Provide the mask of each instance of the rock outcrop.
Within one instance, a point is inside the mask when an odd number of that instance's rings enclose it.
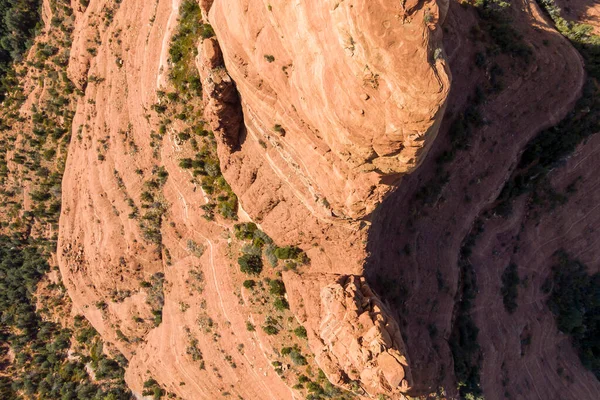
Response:
[[[435,1],[392,2],[388,1],[308,1],[294,4],[279,0],[267,3],[255,0],[216,1],[210,6],[209,17],[223,51],[226,68],[240,92],[247,131],[238,152],[224,151],[220,153],[225,175],[252,217],[265,212],[262,205],[243,200],[259,187],[269,188],[273,199],[281,195],[259,178],[249,183],[235,166],[244,160],[244,169],[256,170],[258,159],[268,160],[269,166],[311,212],[323,217],[333,216],[359,218],[369,214],[390,188],[389,183],[418,166],[437,134],[450,84],[449,71],[441,44],[441,31],[437,24],[441,12]],[[251,153],[253,161],[244,159]]]
[[[333,3],[312,1],[293,5],[285,2],[219,1],[200,3],[218,35],[199,44],[198,67],[202,81],[206,117],[219,143],[219,156],[224,176],[237,194],[246,213],[270,235],[284,243],[295,243],[306,249],[312,261],[310,275],[286,275],[286,286],[300,288],[298,297],[291,296],[291,309],[307,324],[316,361],[332,383],[350,389],[360,386],[370,395],[383,394],[397,396],[410,388],[410,370],[398,325],[361,278],[368,224],[358,221],[368,216],[400,177],[418,166],[435,138],[441,122],[450,85],[450,76],[441,42],[439,22],[446,14],[448,2],[415,2],[406,3],[361,1]],[[301,307],[303,297],[311,306]]]
[[[302,276],[295,273],[287,273],[285,278],[290,304],[296,312],[297,317],[307,330],[310,346],[319,365],[333,384],[353,390],[360,386],[371,396],[384,395],[397,395],[408,390],[412,379],[402,337],[398,326],[387,309],[369,287],[364,278],[350,275],[306,274]]]

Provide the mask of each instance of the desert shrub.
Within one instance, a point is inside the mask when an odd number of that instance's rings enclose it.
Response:
[[[272,325],[266,325],[262,327],[262,328],[265,333],[269,335],[275,335],[279,333],[279,329],[276,327]]]
[[[278,248],[274,250],[274,254],[277,258],[282,260],[293,259],[297,258],[302,252],[302,250],[294,246],[287,246],[283,247],[278,247]]]
[[[200,26],[200,35],[203,39],[207,39],[212,37],[216,35],[215,34],[214,30],[210,24],[206,23],[205,23]]]
[[[274,306],[276,310],[281,311],[288,309],[289,309],[289,305],[286,299],[282,297],[278,297],[280,298],[275,299],[273,303]]]
[[[243,282],[243,286],[248,289],[252,289],[256,286],[256,282],[253,280],[246,280]]]
[[[249,222],[251,223],[242,223],[234,225],[234,233],[237,239],[242,240],[253,240],[254,234],[258,229],[255,223]]]
[[[194,59],[197,54],[197,44],[201,37],[208,36],[214,33],[209,25],[201,23],[202,17],[201,11],[197,2],[193,0],[184,0],[180,7],[180,11],[178,29],[172,38],[169,50],[170,59],[173,65],[170,74],[170,78],[177,92],[182,94],[201,95],[201,87],[199,75],[197,69],[194,64]]]
[[[238,263],[240,267],[241,272],[251,275],[258,275],[261,273],[263,266],[262,260],[260,256],[248,254],[245,254],[238,258]]]
[[[187,244],[187,248],[191,253],[197,257],[201,257],[203,254],[205,249],[204,245],[196,243],[193,239],[188,239]]]
[[[275,254],[275,250],[278,248],[272,244],[267,244],[264,249],[264,253],[265,257],[269,263],[272,267],[276,267],[278,263],[278,259],[276,255]]]
[[[283,296],[286,292],[285,286],[283,281],[281,280],[270,280],[268,284],[269,286],[269,290],[270,294],[279,296]]]
[[[189,169],[193,167],[193,160],[190,158],[184,158],[179,161],[179,165],[180,167],[185,169]]]
[[[295,349],[291,349],[293,350],[289,353],[289,356],[293,363],[298,366],[303,366],[308,364],[308,363],[305,357],[301,354],[299,350]]]
[[[307,337],[307,333],[306,329],[302,326],[300,326],[294,329],[294,331],[295,335],[300,338],[306,339]]]
[[[257,229],[254,233],[252,241],[253,246],[257,247],[262,248],[266,245],[268,245],[272,244],[272,240],[267,234],[262,231]]]
[[[244,244],[246,245],[242,246],[241,251],[243,254],[261,256],[262,252],[260,248],[261,247],[255,247],[254,245],[250,244]]]

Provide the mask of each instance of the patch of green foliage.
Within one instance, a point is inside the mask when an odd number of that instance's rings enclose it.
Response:
[[[150,378],[144,382],[142,395],[147,396],[151,396],[155,400],[162,398],[167,392],[163,389],[162,389],[156,380],[152,378]]]
[[[307,337],[307,333],[306,328],[302,327],[304,326],[300,326],[294,329],[294,331],[295,335],[300,338],[306,339]]]
[[[41,0],[0,0],[0,101],[4,100],[4,94],[10,83],[4,79],[8,72],[12,67],[13,63],[21,60],[23,54],[32,46],[34,36],[42,29],[41,12]]]
[[[170,74],[170,78],[175,88],[177,93],[185,95],[189,94],[200,96],[202,90],[200,77],[196,67],[194,59],[198,55],[197,46],[201,37],[209,37],[214,34],[210,25],[206,26],[202,23],[202,14],[197,1],[193,0],[184,0],[180,7],[179,21],[177,31],[172,38],[169,51],[172,68]]]
[[[129,400],[131,395],[124,382],[124,373],[123,366],[102,354],[102,344],[93,328],[82,329],[76,337],[78,341],[92,345],[89,357],[67,359],[67,353],[71,345],[72,330],[61,328],[58,324],[44,320],[37,311],[35,293],[38,284],[45,273],[49,271],[46,256],[35,243],[16,238],[0,236],[0,349],[11,349],[16,356],[13,362],[6,366],[0,379],[0,398],[5,399],[32,398],[43,399],[81,398],[97,400],[108,399]],[[90,366],[96,375],[96,381],[92,381],[85,368],[85,362],[90,362]],[[74,326],[79,326],[77,317]]]
[[[258,275],[262,272],[263,264],[261,257],[256,255],[249,254],[245,254],[238,258],[238,263],[240,267],[241,272],[251,275]]]
[[[206,143],[196,154],[194,159],[188,158],[181,159],[179,163],[180,167],[187,169],[192,169],[192,174],[195,178],[200,177],[201,185],[204,192],[212,199],[216,199],[216,204],[212,201],[203,207],[206,213],[205,216],[208,220],[214,219],[214,210],[216,209],[223,217],[237,221],[237,197],[221,173],[220,163],[216,153],[216,143],[213,133],[201,130],[201,134]]]
[[[161,272],[157,272],[151,276],[148,288],[147,293],[146,303],[151,306],[152,310],[154,326],[159,326],[162,322],[162,313],[164,305],[164,274]]]
[[[347,400],[355,398],[354,394],[334,386],[327,378],[323,371],[319,369],[317,376],[314,381],[312,381],[304,375],[299,376],[299,382],[305,385],[309,393],[306,397],[306,400],[321,400],[326,399]]]
[[[279,329],[273,325],[266,325],[262,327],[264,332],[268,335],[275,335],[279,333]]]
[[[558,261],[552,268],[552,275],[544,287],[551,290],[548,300],[548,305],[556,318],[557,326],[560,331],[570,336],[574,347],[577,351],[583,365],[595,374],[600,381],[600,273],[589,275],[586,266],[563,251],[559,251],[556,255]]]
[[[270,280],[268,284],[269,286],[269,290],[270,294],[277,296],[283,296],[286,292],[285,286],[283,281],[278,279],[276,280]]]
[[[274,253],[277,258],[281,260],[294,259],[303,252],[302,251],[302,250],[296,247],[292,246],[287,246],[283,247],[280,247],[275,250]]]
[[[257,225],[251,222],[249,223],[242,223],[234,225],[234,233],[237,239],[242,240],[252,240],[256,231],[258,230]]]
[[[256,285],[256,281],[252,280],[246,280],[243,282],[243,286],[247,289],[252,290]]]
[[[293,363],[298,366],[303,366],[308,364],[306,357],[303,356],[298,346],[294,344],[294,347],[286,347],[282,348],[281,353],[284,356],[289,356]]]

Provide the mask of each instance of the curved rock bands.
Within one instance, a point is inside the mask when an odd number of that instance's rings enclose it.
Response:
[[[300,321],[307,329],[309,344],[317,362],[332,383],[347,389],[356,389],[357,384],[372,397],[381,394],[391,396],[398,396],[410,389],[412,379],[408,360],[399,327],[385,306],[361,276],[328,274],[299,274],[288,272],[284,276],[290,302]]]
[[[335,216],[361,218],[370,213],[391,188],[381,183],[382,176],[406,174],[418,166],[437,134],[450,86],[450,75],[441,44],[440,16],[445,14],[447,2],[424,1],[404,3],[395,1],[332,1],[312,0],[294,3],[278,0],[267,2],[255,0],[216,1],[204,5],[211,8],[208,15],[222,49],[225,65],[240,94],[244,115],[252,110],[253,124],[246,123],[249,141],[256,141],[270,131],[277,146],[281,146],[293,158],[279,160],[293,175],[300,165],[302,176],[297,186],[305,198],[312,198],[316,210],[324,198]],[[257,147],[241,141],[241,153],[247,153]],[[268,153],[271,147],[263,140],[259,152]],[[235,176],[225,176],[236,189]],[[253,216],[252,206],[244,207]]]

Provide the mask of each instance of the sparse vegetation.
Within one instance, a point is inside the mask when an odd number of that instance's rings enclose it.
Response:
[[[260,256],[248,254],[245,254],[238,258],[238,263],[242,272],[251,275],[258,275],[261,273],[263,266],[262,260]]]
[[[307,338],[307,333],[306,329],[302,326],[300,326],[294,329],[294,331],[295,335],[300,338],[305,339]]]
[[[10,85],[10,79],[4,79],[12,67],[14,62],[20,61],[24,53],[32,46],[34,36],[41,30],[41,0],[2,0],[0,3],[0,101],[4,100],[4,95],[7,89]]]
[[[548,184],[547,178],[550,171],[575,150],[576,146],[586,138],[598,131],[600,126],[600,100],[599,91],[596,83],[600,76],[600,36],[594,34],[591,26],[566,21],[560,15],[560,9],[555,5],[553,0],[539,0],[555,23],[558,30],[571,41],[584,59],[587,76],[583,89],[583,94],[571,112],[557,125],[541,132],[528,143],[522,155],[516,171],[506,183],[497,201],[495,212],[506,217],[512,210],[512,202],[516,197],[526,194],[532,194],[539,199],[548,198]],[[561,203],[565,201],[550,191],[550,204],[556,202]]]
[[[3,277],[0,293],[0,313],[2,320],[0,327],[0,343],[11,348],[17,355],[14,361],[4,367],[4,372],[0,378],[0,398],[7,399],[19,398],[16,393],[26,394],[28,398],[39,398],[46,399],[61,398],[62,393],[81,393],[87,398],[109,398],[123,400],[128,400],[131,395],[124,382],[124,374],[123,365],[108,357],[102,351],[102,344],[96,332],[82,316],[75,317],[74,331],[62,328],[59,324],[45,320],[36,308],[35,292],[40,281],[49,268],[46,260],[46,256],[33,241],[22,241],[4,236],[0,236],[0,273]],[[68,359],[67,353],[71,345],[72,336],[76,338],[78,350]],[[85,362],[90,362],[90,367],[96,376],[96,381],[92,380],[85,368]],[[61,285],[52,287],[64,296],[66,291]]]
[[[600,344],[597,340],[600,336],[600,321],[598,317],[600,313],[600,274],[589,275],[587,267],[563,251],[559,251],[555,255],[557,260],[552,269],[552,274],[543,287],[550,293],[548,300],[548,305],[556,318],[557,326],[560,331],[570,336],[574,347],[578,353],[581,361],[584,366],[595,374],[596,378],[600,380]]]
[[[279,329],[273,325],[266,325],[262,327],[264,332],[268,335],[275,335],[279,333]]]
[[[152,309],[152,313],[154,317],[153,324],[154,322],[154,326],[159,326],[162,322],[162,312],[164,305],[164,294],[163,290],[164,282],[164,274],[161,272],[157,272],[151,276],[147,292],[146,303],[150,305]]]
[[[210,25],[205,25],[201,23],[202,19],[202,14],[199,6],[197,2],[193,0],[184,0],[181,5],[177,31],[172,38],[169,50],[170,60],[172,64],[172,68],[170,72],[170,78],[177,93],[181,95],[189,93],[200,97],[202,88],[200,78],[197,69],[194,64],[194,60],[197,55],[197,43],[201,37],[209,37],[214,34]]]

